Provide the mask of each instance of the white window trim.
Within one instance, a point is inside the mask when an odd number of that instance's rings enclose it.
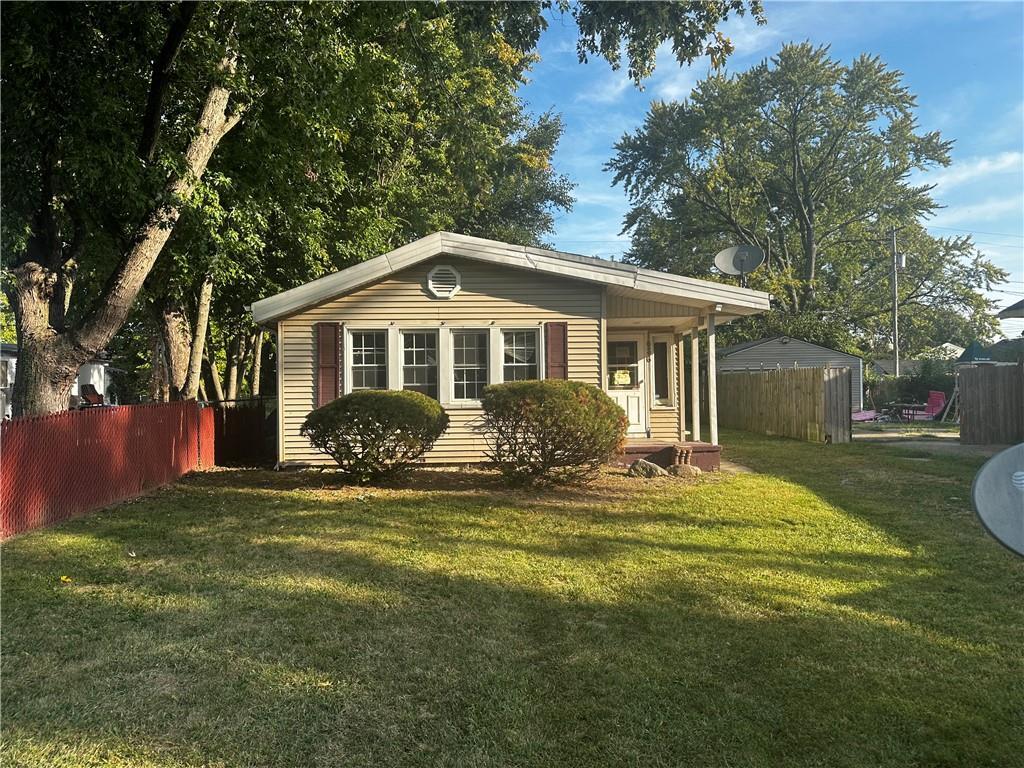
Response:
[[[504,379],[504,332],[535,332],[537,341],[538,379],[545,379],[546,355],[543,324],[540,320],[534,325],[465,322],[409,321],[384,323],[369,321],[357,321],[343,323],[344,345],[343,394],[351,394],[352,366],[352,331],[386,330],[388,335],[388,387],[393,390],[404,389],[402,332],[438,332],[438,392],[441,405],[447,409],[479,409],[482,402],[478,399],[457,400],[454,396],[453,351],[452,330],[486,331],[488,335],[488,383],[502,383]]]
[[[447,339],[448,361],[446,366],[443,370],[443,374],[447,381],[445,389],[446,400],[442,400],[442,405],[458,408],[479,408],[481,404],[481,399],[456,399],[455,392],[453,331],[471,331],[484,332],[488,334],[488,351],[487,380],[488,384],[496,383],[494,367],[495,357],[494,346],[496,333],[500,334],[500,330],[488,324],[461,324],[453,326],[447,326]]]
[[[387,335],[385,352],[389,352],[391,343],[390,330],[386,324],[378,323],[374,325],[351,327],[342,325],[343,341],[343,362],[344,366],[342,374],[342,394],[349,394],[353,391],[352,387],[353,371],[353,354],[352,331],[359,332],[376,331],[383,332]],[[390,363],[387,368],[388,387],[392,388]]]
[[[423,333],[436,332],[438,337],[437,353],[438,357],[437,363],[438,371],[438,391],[439,401],[444,404],[443,366],[445,361],[443,328],[435,324],[431,326],[411,325],[393,326],[394,341],[389,340],[389,351],[393,349],[393,359],[390,364],[394,366],[396,372],[395,379],[396,385],[395,389],[404,390],[404,342],[402,337],[404,332],[417,333]]]
[[[677,395],[674,380],[676,346],[673,334],[649,334],[649,354],[648,358],[649,372],[648,379],[649,385],[648,390],[650,409],[675,409],[677,405]],[[655,364],[654,345],[659,342],[663,342],[667,344],[668,367],[669,402],[659,402],[655,395]]]
[[[499,328],[499,342],[500,346],[498,358],[498,373],[500,381],[504,382],[504,352],[503,333],[508,332],[533,332],[536,336],[538,379],[543,381],[546,371],[546,362],[544,342],[543,324],[535,326],[503,326]]]

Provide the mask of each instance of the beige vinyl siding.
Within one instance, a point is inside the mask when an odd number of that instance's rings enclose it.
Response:
[[[314,450],[298,432],[304,419],[314,406],[315,322],[349,323],[386,329],[392,321],[401,326],[421,324],[426,327],[469,325],[486,328],[492,325],[541,329],[542,322],[565,321],[568,326],[568,365],[570,378],[600,384],[601,349],[600,332],[602,288],[582,282],[456,258],[442,257],[421,263],[374,284],[280,321],[282,433],[283,437],[279,458],[283,463],[326,464],[332,460]],[[480,408],[453,407],[448,410],[451,421],[448,431],[425,459],[434,463],[462,463],[482,460],[485,442],[479,431]],[[451,299],[434,299],[425,289],[427,273],[437,264],[450,264],[461,274],[461,290]]]
[[[614,290],[609,290],[607,301],[607,307],[608,317],[610,321],[621,318],[662,318],[669,319],[683,317],[696,317],[701,312],[695,308],[669,303],[631,297],[618,294]]]
[[[655,406],[650,409],[650,424],[651,438],[657,440],[667,440],[674,441],[678,440],[678,411],[677,407]]]

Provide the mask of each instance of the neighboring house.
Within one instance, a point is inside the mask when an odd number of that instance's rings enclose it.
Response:
[[[988,347],[984,347],[977,341],[973,341],[955,362],[953,367],[983,365],[1008,365],[1024,363],[1024,337],[1015,339],[1004,339]]]
[[[912,359],[900,358],[900,372],[902,376],[915,375],[920,372],[922,364],[927,361],[951,362],[957,359],[965,352],[965,348],[947,342],[925,350]],[[890,358],[877,358],[869,364],[875,374],[881,376],[893,376],[895,369],[894,360]]]
[[[16,344],[0,343],[0,413],[3,418],[11,418],[11,400],[17,363],[18,348]],[[91,384],[99,394],[103,395],[107,392],[109,380],[108,362],[101,359],[94,359],[81,367],[71,393],[71,404],[76,405],[83,385]]]
[[[724,348],[719,351],[718,371],[756,370],[776,368],[815,367],[849,368],[851,372],[851,406],[853,411],[863,410],[863,360],[858,356],[786,336],[777,336],[739,344]]]
[[[475,462],[485,459],[486,441],[479,428],[481,391],[487,383],[536,378],[572,378],[604,388],[628,413],[630,438],[672,441],[686,440],[687,382],[679,359],[684,345],[715,325],[769,309],[769,294],[735,286],[672,275],[605,260],[441,232],[437,232],[384,255],[253,304],[254,321],[276,331],[278,348],[278,459],[281,466],[330,463],[301,436],[300,428],[309,411],[345,393],[362,388],[412,389],[439,399],[451,417],[450,427],[425,459],[437,463]]]
[[[884,377],[895,375],[895,366],[894,359],[890,358],[878,358],[869,363],[871,369],[876,375]],[[900,359],[900,372],[901,376],[908,376],[917,374],[922,366],[923,360],[913,359]]]

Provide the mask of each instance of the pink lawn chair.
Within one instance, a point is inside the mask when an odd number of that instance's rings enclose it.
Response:
[[[851,420],[854,422],[864,422],[873,421],[878,418],[878,413],[874,410],[862,410],[851,413]]]
[[[930,391],[927,403],[924,408],[913,409],[906,412],[907,420],[918,421],[934,420],[937,415],[941,413],[946,403],[946,396],[944,392],[940,391]]]

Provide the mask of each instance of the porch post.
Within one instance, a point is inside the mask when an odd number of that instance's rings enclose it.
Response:
[[[699,442],[701,437],[700,425],[699,365],[699,325],[691,331],[690,343],[691,349],[690,371],[691,377],[691,386],[690,390],[692,430],[691,439]]]
[[[684,338],[684,334],[675,334],[676,346],[676,372],[678,392],[677,395],[678,417],[678,438],[681,442],[686,440],[686,414],[685,391],[685,358],[684,353],[685,349]]]
[[[708,386],[709,418],[710,441],[712,445],[719,445],[718,430],[716,364],[715,311],[708,314],[707,349],[708,360],[707,364]]]

